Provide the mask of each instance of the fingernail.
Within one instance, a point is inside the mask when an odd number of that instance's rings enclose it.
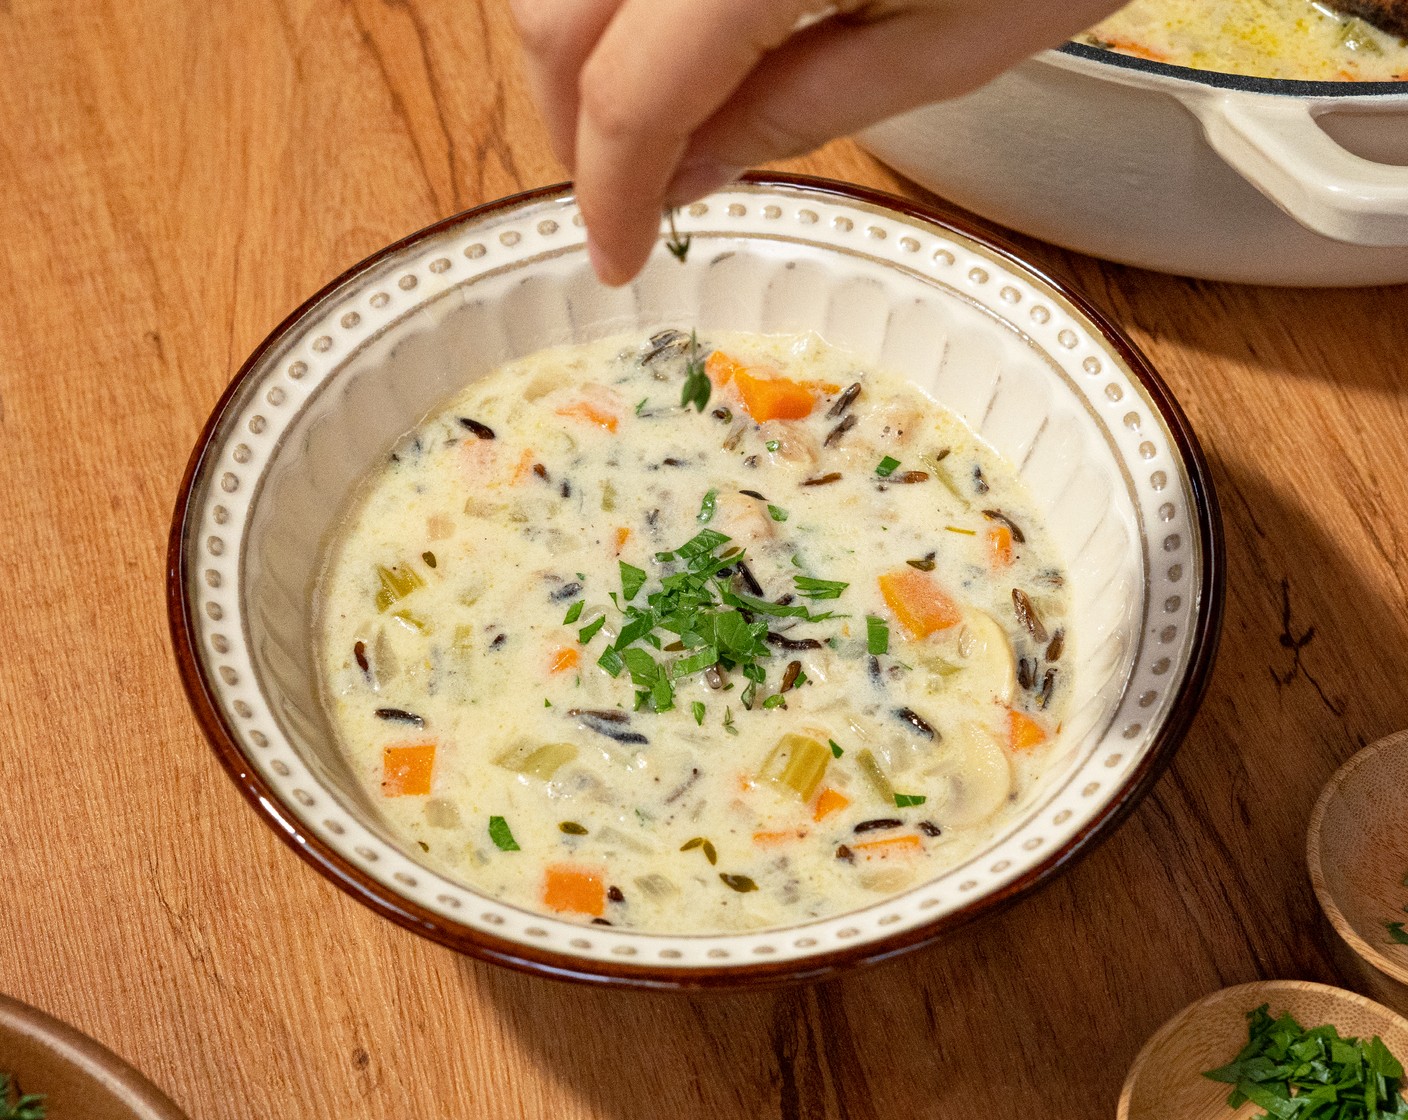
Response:
[[[744,169],[720,164],[711,160],[701,160],[683,164],[677,172],[667,193],[672,205],[682,205],[696,200],[731,183],[742,173]]]
[[[627,281],[630,277],[622,275],[621,271],[610,259],[588,231],[587,242],[587,249],[589,260],[594,271],[598,278],[602,283],[612,287],[619,287]]]

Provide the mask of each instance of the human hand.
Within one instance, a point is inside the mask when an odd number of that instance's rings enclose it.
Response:
[[[910,108],[969,92],[1017,62],[1092,24],[1118,6],[1118,0],[1007,0],[844,0],[836,5],[814,0],[512,0],[530,81],[544,115],[554,152],[573,173],[593,266],[605,283],[622,285],[639,272],[659,235],[662,209],[687,203],[728,183],[746,167],[804,152]]]

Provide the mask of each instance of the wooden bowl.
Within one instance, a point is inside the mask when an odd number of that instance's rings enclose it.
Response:
[[[1144,1046],[1127,1075],[1118,1106],[1118,1120],[1238,1120],[1263,1113],[1249,1102],[1234,1112],[1225,1105],[1232,1085],[1205,1079],[1201,1072],[1231,1063],[1248,1040],[1247,1013],[1266,1002],[1273,1017],[1289,1010],[1305,1028],[1331,1023],[1345,1036],[1380,1036],[1394,1055],[1408,1058],[1408,1020],[1356,993],[1316,983],[1283,980],[1252,983],[1223,989],[1187,1007],[1164,1025]]]
[[[1407,731],[1386,737],[1354,755],[1328,782],[1312,813],[1307,840],[1307,859],[1313,890],[1331,925],[1359,960],[1372,967],[1365,979],[1376,996],[1408,1012],[1408,946],[1393,943],[1385,924],[1408,921],[1408,827],[1408,735]]]
[[[48,1120],[187,1120],[178,1108],[142,1075],[97,1042],[51,1016],[18,1001],[0,995],[0,1071],[12,1074],[22,1092],[44,1095]]]

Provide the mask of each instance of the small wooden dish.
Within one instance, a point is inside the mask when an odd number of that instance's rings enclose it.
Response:
[[[178,1108],[141,1074],[97,1042],[68,1025],[39,1010],[5,996],[0,996],[0,1070],[13,1075],[24,1092],[44,1095],[48,1120],[186,1120]]]
[[[1307,836],[1307,861],[1312,885],[1322,910],[1341,939],[1370,970],[1360,969],[1373,995],[1408,1013],[1408,946],[1392,942],[1386,923],[1408,921],[1408,825],[1408,735],[1407,731],[1382,739],[1356,754],[1330,779],[1313,810]]]
[[[1126,1077],[1117,1111],[1118,1120],[1238,1120],[1263,1113],[1250,1101],[1234,1112],[1225,1103],[1233,1086],[1203,1078],[1202,1072],[1232,1062],[1248,1040],[1247,1013],[1265,1003],[1274,1017],[1288,1011],[1306,1028],[1332,1023],[1343,1036],[1369,1037],[1378,1034],[1394,1055],[1408,1057],[1408,1020],[1366,998],[1345,990],[1311,982],[1282,980],[1252,983],[1223,989],[1187,1007],[1168,1022],[1144,1045]]]

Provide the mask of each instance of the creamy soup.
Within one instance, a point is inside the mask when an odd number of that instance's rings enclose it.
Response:
[[[868,369],[814,338],[670,332],[542,352],[486,376],[404,438],[359,496],[329,554],[318,597],[324,703],[352,765],[394,832],[429,865],[506,903],[571,919],[647,930],[705,932],[776,926],[845,912],[935,876],[980,846],[1041,773],[1070,691],[1066,593],[1059,558],[1012,467],[908,382]]]
[[[1135,0],[1079,38],[1083,42],[1158,61],[1212,71],[1276,78],[1311,80],[1374,81],[1408,80],[1408,43],[1368,23],[1313,0]]]

